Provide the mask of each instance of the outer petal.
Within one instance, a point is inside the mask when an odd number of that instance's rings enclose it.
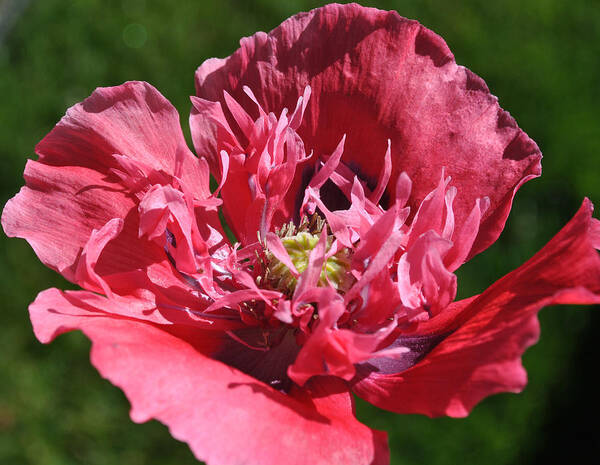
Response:
[[[106,167],[111,154],[120,154],[171,175],[178,175],[193,190],[201,188],[206,175],[202,172],[196,158],[188,149],[179,122],[179,116],[176,110],[164,96],[148,83],[133,81],[114,87],[98,88],[84,101],[70,108],[53,130],[37,145],[36,152],[40,157],[40,161],[47,164],[89,166],[96,168]]]
[[[521,267],[502,278],[478,297],[471,300],[451,319],[446,319],[441,312],[442,325],[432,319],[416,330],[415,335],[428,335],[428,328],[439,334],[454,331],[418,363],[405,371],[395,374],[373,374],[356,384],[355,393],[382,408],[402,413],[421,413],[431,416],[447,415],[457,417],[466,416],[476,403],[488,395],[503,391],[520,392],[526,384],[526,374],[520,358],[525,349],[537,341],[539,330],[536,314],[542,307],[553,304],[589,304],[600,303],[600,256],[592,244],[595,219],[591,218],[592,206],[587,198],[576,215],[543,249]]]
[[[387,140],[391,139],[392,171],[389,186],[394,186],[396,179],[403,170],[411,177],[414,188],[409,203],[413,211],[435,186],[444,166],[459,192],[454,205],[457,228],[465,221],[478,198],[489,197],[491,202],[470,255],[485,249],[496,239],[503,227],[517,189],[525,181],[540,174],[540,152],[536,144],[518,128],[513,118],[502,110],[482,79],[457,64],[443,39],[414,21],[407,20],[397,14],[359,6],[331,4],[290,18],[268,34],[260,32],[241,41],[241,48],[226,60],[210,59],[199,67],[196,74],[197,95],[204,99],[223,102],[223,90],[227,91],[252,115],[256,115],[255,106],[241,87],[249,86],[264,109],[278,113],[283,107],[292,108],[307,84],[311,86],[312,94],[302,126],[298,130],[309,153],[313,149],[317,157],[332,153],[343,134],[348,134],[342,162],[356,168],[373,189],[384,166]],[[204,143],[196,148],[199,153],[209,152],[212,144]]]
[[[31,245],[42,262],[60,272],[68,279],[74,281],[76,265],[80,251],[86,243],[93,229],[99,229],[110,220],[114,218],[124,218],[135,204],[122,193],[122,187],[115,183],[107,182],[102,174],[89,168],[77,166],[52,166],[28,160],[24,174],[27,185],[21,189],[20,193],[7,203],[2,214],[2,225],[7,236],[25,238]]]
[[[160,327],[125,318],[117,318],[96,313],[92,318],[88,309],[74,307],[63,293],[52,288],[41,293],[30,307],[30,314],[36,336],[43,342],[48,342],[60,333],[79,328],[93,341],[91,360],[101,374],[123,390],[132,404],[131,417],[136,423],[155,418],[167,425],[175,438],[187,442],[196,456],[210,465],[254,464],[258,465],[281,464],[361,465],[366,464],[383,465],[389,462],[386,434],[371,430],[354,419],[352,398],[344,384],[328,378],[318,379],[310,389],[293,391],[290,396],[283,394],[234,369],[207,357],[200,351],[205,343],[200,332],[175,335]]]
[[[25,238],[45,264],[61,272],[67,279],[74,280],[79,253],[86,243],[93,229],[99,229],[113,218],[125,218],[125,226],[121,237],[108,248],[114,253],[104,263],[111,263],[112,272],[129,270],[154,261],[158,254],[162,257],[158,246],[137,239],[137,219],[132,211],[137,200],[110,170],[115,167],[113,154],[121,154],[135,165],[143,165],[170,175],[178,174],[195,194],[204,195],[203,186],[208,186],[208,173],[203,173],[199,162],[186,147],[176,110],[156,89],[144,82],[130,82],[117,87],[99,88],[87,99],[71,108],[56,126],[35,148],[40,158],[38,162],[28,161],[25,172],[26,185],[21,192],[7,203],[2,216],[2,224],[7,235]],[[137,242],[134,248],[131,241]]]
[[[87,279],[88,274],[81,273],[86,246],[94,229],[100,230],[114,218],[124,218],[124,226],[116,238],[107,244],[95,259],[94,271],[118,294],[125,295],[133,293],[140,297],[140,292],[147,292],[148,307],[159,293],[165,303],[177,302],[179,306],[198,307],[197,299],[193,298],[182,279],[175,275],[162,246],[138,236],[139,219],[135,202],[131,197],[124,195],[122,186],[104,180],[104,174],[88,168],[72,166],[51,166],[29,160],[25,170],[27,184],[18,195],[7,203],[2,216],[2,224],[7,235],[25,237],[45,264],[57,270],[68,279],[89,289],[98,290],[97,286]],[[160,322],[189,320],[185,312],[173,310],[147,312],[145,316]],[[135,307],[128,307],[132,314]]]

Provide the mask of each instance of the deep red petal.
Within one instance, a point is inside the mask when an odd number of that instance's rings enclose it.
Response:
[[[249,114],[257,116],[255,105],[243,91],[243,85],[249,86],[264,109],[278,114],[283,107],[292,108],[307,84],[311,86],[312,94],[304,120],[298,131],[308,152],[314,149],[316,157],[332,153],[343,135],[348,134],[342,161],[359,169],[361,175],[375,188],[380,173],[384,169],[387,140],[391,139],[392,163],[391,187],[402,170],[412,178],[414,188],[409,203],[414,210],[435,186],[444,167],[459,192],[454,205],[457,228],[465,221],[478,198],[489,197],[491,202],[470,255],[477,253],[491,244],[502,230],[516,191],[523,182],[540,174],[540,152],[537,146],[516,124],[513,118],[502,109],[481,78],[457,64],[443,39],[414,21],[402,18],[395,12],[386,12],[353,4],[345,5],[333,4],[292,17],[268,34],[258,33],[241,41],[241,48],[226,60],[211,59],[200,66],[196,74],[197,95],[207,100],[223,102],[223,90],[233,96]],[[210,150],[210,144],[197,148],[200,153]],[[299,178],[293,188],[301,187]]]
[[[536,342],[539,334],[539,326],[536,314],[542,307],[554,304],[589,304],[600,303],[600,256],[593,246],[595,222],[591,217],[593,207],[587,198],[576,215],[540,252],[519,268],[505,276],[476,298],[464,301],[462,307],[452,309],[452,318],[444,318],[444,312],[440,313],[441,324],[436,323],[435,318],[423,324],[414,334],[453,332],[419,362],[404,372],[390,375],[373,374],[355,385],[355,393],[380,407],[401,413],[421,413],[431,416],[447,415],[458,417],[466,416],[476,403],[486,396],[499,392],[520,392],[526,384],[526,373],[521,363],[521,356],[527,347]]]
[[[62,292],[52,289],[41,293],[30,307],[30,314],[36,335],[41,342],[49,342],[58,334],[79,328],[93,341],[91,360],[100,373],[125,392],[132,405],[131,416],[133,421],[142,422],[155,418],[167,425],[173,437],[188,443],[196,456],[210,465],[241,463],[261,465],[274,464],[295,464],[384,465],[389,463],[386,434],[368,429],[354,418],[352,397],[343,382],[325,378],[316,380],[309,389],[297,390],[285,395],[238,371],[205,356],[191,344],[192,339],[200,348],[204,343],[202,333],[186,331],[187,341],[156,326],[125,318],[103,316],[101,312],[91,316],[88,309],[77,308]]]

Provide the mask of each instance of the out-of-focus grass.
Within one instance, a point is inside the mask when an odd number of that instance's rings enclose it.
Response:
[[[447,40],[458,61],[484,77],[502,105],[539,144],[545,154],[544,177],[521,188],[504,234],[498,243],[459,271],[460,295],[475,294],[532,255],[573,215],[585,194],[600,203],[598,155],[600,151],[600,10],[594,2],[553,0],[433,2],[435,1],[369,1],[364,3],[420,20]],[[34,156],[33,147],[64,114],[67,107],[88,96],[94,88],[136,79],[149,81],[177,106],[187,135],[188,96],[193,93],[193,71],[206,58],[231,54],[241,36],[273,28],[289,15],[320,5],[310,1],[200,1],[196,2],[88,0],[84,1],[40,0],[32,2],[0,48],[0,167],[2,204],[20,188],[25,158]],[[38,291],[51,286],[71,287],[58,276],[41,265],[25,242],[0,238],[0,298],[3,304],[0,367],[0,463],[45,465],[94,464],[171,464],[196,463],[186,446],[172,439],[164,427],[155,422],[135,426],[128,418],[128,404],[121,392],[99,377],[88,361],[89,342],[80,334],[67,334],[47,347],[36,343],[25,310]],[[591,379],[598,352],[591,339],[598,326],[598,317],[587,310],[556,308],[542,312],[542,340],[524,356],[531,381],[526,391],[518,396],[502,394],[482,402],[468,419],[456,420],[392,415],[358,402],[358,416],[374,427],[389,430],[393,464],[502,464],[543,462],[568,450],[572,459],[592,449],[592,438],[580,420],[599,413]]]

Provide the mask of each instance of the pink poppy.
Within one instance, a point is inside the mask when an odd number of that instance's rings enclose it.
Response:
[[[241,41],[241,48],[227,59],[209,59],[198,68],[190,124],[197,157],[186,147],[175,108],[150,84],[135,82],[98,90],[72,109],[36,147],[39,160],[26,163],[26,186],[6,206],[1,219],[6,234],[26,238],[42,261],[85,290],[41,292],[29,308],[35,334],[43,343],[70,329],[81,329],[93,342],[91,360],[102,375],[124,390],[132,405],[131,418],[139,423],[154,417],[169,426],[172,436],[188,443],[196,456],[210,464],[388,464],[387,436],[355,420],[352,392],[381,408],[401,413],[464,417],[479,400],[495,392],[523,390],[527,378],[519,357],[539,336],[536,312],[550,303],[600,303],[600,222],[591,217],[592,206],[587,198],[574,218],[534,257],[477,296],[456,302],[456,268],[495,241],[502,230],[518,187],[540,174],[540,149],[499,106],[482,79],[457,64],[443,40],[416,22],[388,12],[352,5],[330,5],[290,18],[269,34],[258,33]],[[221,212],[239,243],[229,243],[220,221]],[[217,181],[216,189],[208,188],[211,174]]]

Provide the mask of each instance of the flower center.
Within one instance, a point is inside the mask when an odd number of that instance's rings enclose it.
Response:
[[[311,251],[318,245],[321,230],[328,225],[323,220],[315,214],[310,220],[304,219],[298,228],[291,223],[283,226],[277,233],[283,246],[298,274],[292,272],[289,267],[280,260],[267,248],[265,249],[266,263],[264,279],[273,289],[279,290],[287,294],[292,294],[296,288],[298,277],[308,268]],[[325,256],[317,285],[321,287],[331,286],[339,292],[345,292],[354,281],[350,272],[350,251],[345,247],[331,255],[331,249],[334,239],[332,235],[328,235]]]

